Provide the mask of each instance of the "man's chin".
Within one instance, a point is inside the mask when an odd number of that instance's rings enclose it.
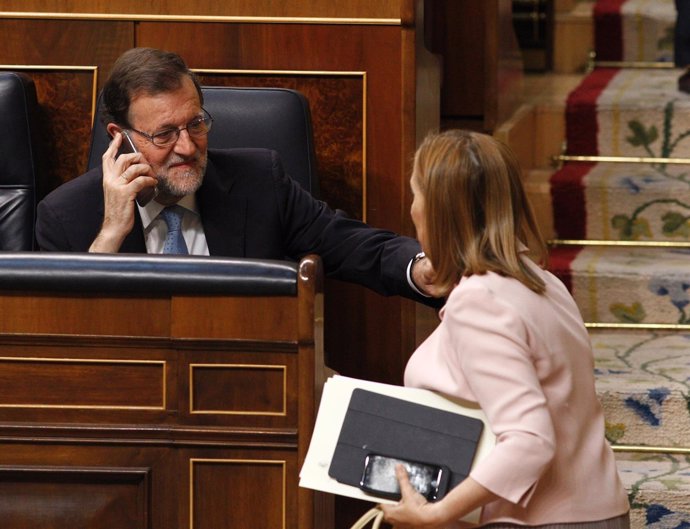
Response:
[[[203,176],[197,171],[186,171],[179,175],[169,175],[164,179],[159,177],[158,189],[160,195],[180,198],[195,193],[199,188],[203,180]]]

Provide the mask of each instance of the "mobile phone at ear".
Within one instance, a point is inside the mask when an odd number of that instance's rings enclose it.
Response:
[[[131,137],[129,132],[126,130],[121,130],[122,139],[117,155],[118,157],[123,154],[134,153],[139,152],[135,145]]]
[[[127,153],[136,153],[138,151],[128,131],[126,130],[122,130],[122,141],[118,152],[118,156]],[[146,187],[139,192],[136,197],[137,203],[142,207],[149,203],[152,199],[156,197],[158,193],[157,187]]]
[[[360,489],[372,495],[399,501],[401,494],[395,471],[397,465],[401,464],[406,468],[411,485],[429,501],[435,501],[442,498],[446,494],[450,473],[449,469],[444,466],[404,460],[376,454],[368,454],[365,459],[364,469],[360,483]]]

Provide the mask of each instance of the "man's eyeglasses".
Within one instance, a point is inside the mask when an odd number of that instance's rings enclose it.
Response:
[[[151,135],[147,133],[131,128],[128,129],[148,139],[150,142],[159,147],[166,147],[176,143],[182,130],[186,130],[191,137],[198,138],[207,135],[211,128],[213,119],[207,111],[202,108],[202,114],[191,121],[182,127],[166,129]]]

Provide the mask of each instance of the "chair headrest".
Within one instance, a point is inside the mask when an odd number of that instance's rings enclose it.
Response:
[[[213,127],[209,134],[209,147],[218,149],[239,148],[267,148],[278,152],[287,173],[314,196],[318,196],[318,181],[310,109],[307,99],[298,91],[280,88],[247,88],[212,86],[203,86],[202,91],[204,98],[204,106],[214,119]],[[99,111],[95,120],[89,157],[88,170],[101,164],[101,156],[107,147],[109,139]],[[97,108],[101,110],[101,97],[99,96]]]
[[[34,225],[36,202],[36,183],[40,177],[39,168],[41,157],[37,123],[38,105],[34,81],[25,74],[13,72],[0,72],[0,250],[7,251],[31,250],[34,245]]]
[[[37,108],[37,103],[35,89],[32,79],[22,73],[8,72],[0,72],[0,141],[0,185],[23,186],[33,187],[35,183],[35,171],[32,135],[33,115]]]

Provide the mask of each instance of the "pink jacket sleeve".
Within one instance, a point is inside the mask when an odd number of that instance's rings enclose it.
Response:
[[[513,503],[524,505],[529,499],[537,481],[552,460],[555,452],[555,432],[536,370],[529,329],[516,308],[496,298],[486,286],[473,285],[462,289],[461,295],[450,297],[444,318],[447,322],[454,356],[463,376],[484,412],[497,438],[497,444],[487,457],[476,465],[470,476],[487,489]]]

